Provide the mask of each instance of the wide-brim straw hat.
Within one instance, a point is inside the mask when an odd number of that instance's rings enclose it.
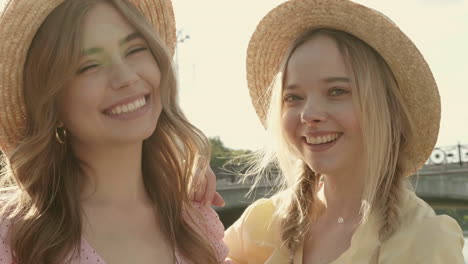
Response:
[[[250,40],[247,55],[247,79],[253,105],[263,125],[266,126],[266,119],[270,97],[270,92],[268,88],[279,71],[279,67],[290,45],[302,34],[311,30],[323,28],[340,30],[356,36],[377,51],[387,63],[395,76],[404,100],[415,126],[417,133],[407,153],[409,160],[409,169],[403,173],[408,176],[414,173],[425,163],[432,151],[437,140],[440,122],[440,97],[436,83],[429,67],[422,55],[410,39],[387,17],[379,12],[359,4],[346,0],[290,0],[276,7],[265,16],[258,25]]]
[[[12,151],[23,138],[26,118],[23,94],[23,72],[25,63],[30,45],[36,33],[49,14],[65,0],[10,0],[5,6],[0,16],[0,130],[0,148],[5,152]],[[174,54],[176,42],[176,30],[174,14],[171,0],[127,0],[138,8],[147,19],[154,27],[161,38],[166,44],[171,56]],[[38,67],[44,67],[39,64]]]

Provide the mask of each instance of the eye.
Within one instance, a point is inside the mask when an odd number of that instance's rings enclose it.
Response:
[[[98,64],[90,64],[92,65],[87,65],[81,68],[77,71],[77,74],[81,74],[86,72],[90,70],[99,66]]]
[[[133,55],[131,54],[139,53],[139,52],[148,50],[148,48],[146,47],[137,47],[132,49],[131,49],[127,52],[126,56]]]
[[[283,102],[288,102],[288,103],[296,101],[302,100],[302,98],[296,95],[290,94],[288,94],[283,97]]]
[[[338,87],[334,87],[329,90],[329,94],[332,96],[338,96],[349,93],[349,91],[347,89]]]

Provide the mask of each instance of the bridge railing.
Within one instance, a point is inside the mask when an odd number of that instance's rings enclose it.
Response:
[[[459,143],[459,144],[451,146],[441,146],[434,148],[434,149],[429,158],[424,165],[431,167],[431,165],[437,166],[438,165],[442,165],[457,164],[461,167],[468,165],[468,145],[463,145]]]

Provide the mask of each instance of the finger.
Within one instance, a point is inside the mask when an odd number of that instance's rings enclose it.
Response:
[[[201,202],[203,200],[204,194],[203,186],[205,178],[204,172],[204,168],[205,164],[204,157],[200,155],[196,155],[195,159],[194,157],[194,162],[192,170],[192,176],[190,185],[192,193],[192,197],[191,201]]]
[[[194,201],[199,202],[203,202],[205,194],[206,188],[206,181],[203,179],[199,179],[200,183],[195,185],[194,196]]]
[[[195,183],[193,178],[190,178],[188,184],[187,190],[188,194],[188,197],[190,201],[194,201],[194,197],[195,187],[194,185],[197,183]]]
[[[188,196],[190,201],[194,201],[194,199],[195,193],[194,195],[194,190],[193,186],[191,186],[188,191]]]
[[[225,206],[225,202],[221,195],[217,192],[216,192],[213,199],[211,204],[214,206],[221,207]]]
[[[212,202],[216,192],[216,177],[210,166],[208,166],[206,170],[205,175],[206,189],[203,201],[206,206],[210,206]]]

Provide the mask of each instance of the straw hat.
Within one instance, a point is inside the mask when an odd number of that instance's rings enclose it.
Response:
[[[410,169],[404,175],[410,175],[419,169],[429,157],[437,140],[440,122],[440,99],[436,83],[426,61],[411,40],[386,16],[374,10],[347,0],[290,0],[278,6],[269,12],[258,25],[249,43],[247,55],[247,79],[253,105],[263,125],[265,124],[270,95],[267,88],[272,82],[287,50],[294,40],[307,31],[322,28],[336,29],[349,33],[361,39],[378,52],[385,60],[395,76],[401,90],[405,103],[414,122],[418,135],[411,144],[411,148],[408,153]]]
[[[37,31],[48,15],[65,0],[10,0],[0,15],[0,34],[1,38],[0,45],[0,149],[6,152],[13,150],[16,145],[21,141],[25,126],[25,111],[23,93],[23,70],[29,47]],[[127,0],[138,8],[155,28],[161,37],[165,42],[171,54],[174,54],[176,39],[176,35],[175,20],[171,0]]]

